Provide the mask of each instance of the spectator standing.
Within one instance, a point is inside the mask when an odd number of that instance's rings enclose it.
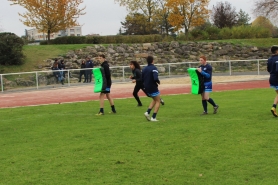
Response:
[[[61,82],[62,85],[64,85],[64,78],[62,72],[62,70],[61,72],[58,66],[59,64],[58,65],[58,60],[56,59],[54,63],[53,64],[53,65],[51,69],[54,71],[53,74],[55,77],[57,81],[57,82]]]
[[[85,71],[85,83],[90,83],[92,79],[92,69],[89,69]],[[86,68],[93,68],[94,66],[93,67],[93,63],[90,58],[91,57],[87,57],[86,61],[87,59],[85,66],[86,64]]]
[[[82,77],[84,74],[84,83],[86,79],[86,77],[85,70],[80,70],[79,81],[80,83],[82,79]],[[81,67],[81,69],[85,69],[86,67],[85,60],[82,60]]]
[[[65,66],[63,58],[60,62],[59,64],[58,62],[58,68],[61,70],[65,70]],[[65,71],[62,71],[62,74],[65,79]]]

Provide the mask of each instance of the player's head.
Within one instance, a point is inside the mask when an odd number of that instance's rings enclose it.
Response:
[[[200,56],[199,60],[200,62],[200,64],[205,64],[206,62],[206,57],[204,56]]]
[[[146,59],[148,64],[152,64],[154,59],[153,56],[148,56]]]
[[[138,62],[136,61],[130,61],[130,67],[132,70],[135,69],[141,69],[141,68]]]
[[[277,54],[278,48],[278,46],[277,45],[273,45],[271,48],[271,49],[272,54]]]
[[[105,60],[105,55],[104,54],[100,54],[98,57],[98,59],[102,64]]]

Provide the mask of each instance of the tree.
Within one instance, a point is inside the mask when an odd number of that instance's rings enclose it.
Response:
[[[237,15],[237,25],[241,26],[242,25],[248,25],[250,20],[251,20],[251,18],[248,13],[244,12],[241,8]]]
[[[0,65],[18,65],[23,64],[24,60],[24,56],[22,50],[24,43],[23,39],[22,39],[13,33],[7,33],[3,32],[5,33],[0,33]]]
[[[78,9],[78,6],[84,1],[82,0],[26,0],[7,0],[11,1],[12,5],[20,5],[28,11],[26,13],[22,14],[19,13],[20,16],[26,20],[21,20],[23,24],[29,27],[34,27],[41,32],[47,33],[48,41],[50,40],[50,34],[78,25],[77,18],[81,15],[86,14],[82,12],[85,8]]]
[[[252,26],[262,27],[268,29],[271,34],[275,36],[276,34],[277,36],[277,30],[274,25],[273,25],[269,19],[263,16],[261,16],[257,17],[252,23]]]
[[[209,1],[210,0],[167,0],[166,6],[170,9],[170,14],[168,19],[170,24],[174,26],[176,31],[181,30],[179,29],[184,29],[185,33],[186,34],[189,30],[192,27],[201,25],[205,22],[208,17],[209,11],[207,8]]]
[[[132,14],[138,13],[141,14],[145,16],[148,23],[149,24],[145,25],[149,31],[153,30],[154,25],[152,23],[153,17],[156,10],[157,1],[155,0],[116,0],[114,1],[120,3],[120,6],[126,6],[127,10]]]
[[[164,0],[157,0],[157,7],[156,14],[154,16],[154,20],[158,26],[160,30],[160,33],[163,34],[169,35],[169,32],[173,32],[174,28],[173,27],[169,22],[170,9],[166,6],[166,1]]]
[[[276,0],[256,0],[255,3],[255,8],[253,9],[253,13],[258,16],[262,16],[267,17],[274,19],[277,19],[278,11],[278,1]]]
[[[235,7],[232,7],[230,3],[226,1],[225,3],[221,2],[216,2],[218,3],[214,6],[213,7],[211,15],[211,17],[213,24],[219,28],[229,27],[230,28],[235,25],[237,24],[237,15]]]
[[[148,24],[147,17],[142,14],[138,13],[134,13],[134,14],[131,13],[127,15],[125,19],[125,22],[121,22],[122,25],[125,30],[125,34],[130,35],[145,35],[153,33],[152,31],[148,29]]]

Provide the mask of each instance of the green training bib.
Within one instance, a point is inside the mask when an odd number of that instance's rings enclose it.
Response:
[[[191,93],[194,94],[201,94],[204,90],[204,82],[203,77],[197,70],[197,68],[188,68],[188,70],[187,70],[189,74],[191,81]]]
[[[97,93],[104,91],[106,87],[106,83],[104,82],[106,82],[103,68],[95,68],[93,69],[94,79],[95,84],[94,88],[94,92]]]

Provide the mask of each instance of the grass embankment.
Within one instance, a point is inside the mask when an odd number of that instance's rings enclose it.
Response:
[[[143,185],[148,184],[167,185],[194,184],[198,185],[249,184],[277,184],[278,158],[277,135],[277,118],[273,117],[270,111],[274,94],[272,89],[255,89],[238,91],[214,92],[211,96],[220,106],[218,114],[212,114],[212,108],[209,103],[209,114],[201,117],[202,109],[200,96],[192,95],[163,96],[166,104],[160,108],[157,118],[160,122],[147,122],[143,115],[146,110],[146,105],[150,102],[150,98],[142,98],[143,107],[136,107],[136,102],[133,98],[129,99],[115,100],[117,114],[107,114],[110,109],[107,100],[105,104],[105,115],[100,117],[93,115],[98,112],[99,102],[95,101],[80,103],[65,104],[31,107],[0,109],[1,120],[0,134],[1,158],[0,169],[0,184],[10,185],[31,184],[56,184],[63,185],[90,184],[99,185],[103,184],[120,185],[130,184]]]
[[[24,46],[23,51],[26,57],[25,64],[24,64],[20,66],[1,66],[1,71],[4,71],[4,73],[21,72],[25,72],[34,71],[38,70],[38,65],[43,64],[43,60],[49,59],[50,58],[54,58],[65,54],[70,50],[80,49],[85,47],[88,46],[92,46],[92,44],[76,44],[74,45],[44,45]],[[238,39],[224,40],[220,40],[204,41],[207,42],[223,42],[241,45],[242,46],[250,46],[265,47],[269,47],[278,43],[278,38],[266,38],[262,39]]]

